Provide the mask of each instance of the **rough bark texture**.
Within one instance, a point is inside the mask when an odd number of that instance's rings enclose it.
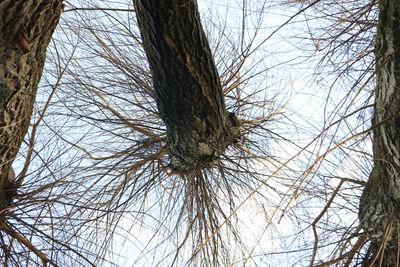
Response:
[[[182,172],[189,172],[194,170],[208,167],[225,151],[226,147],[235,141],[239,134],[238,122],[234,114],[227,112],[224,101],[222,88],[207,39],[201,25],[196,0],[135,0],[134,2],[140,31],[142,36],[144,49],[146,53],[152,73],[159,112],[167,128],[167,132],[169,151],[173,168]]]
[[[11,165],[17,154],[29,125],[35,99],[37,88],[43,69],[46,49],[59,18],[62,10],[62,0],[2,0],[0,4],[0,125],[0,211],[10,203],[15,188],[13,171]]]
[[[397,244],[398,246],[396,217],[399,218],[400,210],[400,137],[400,56],[400,1],[388,0],[380,0],[380,15],[376,43],[377,71],[377,85],[375,93],[376,99],[373,124],[381,125],[374,130],[374,168],[370,176],[368,184],[363,193],[360,203],[360,218],[362,225],[372,240],[371,249],[375,250],[380,246],[385,228],[389,224],[390,218],[394,216],[392,227],[386,247],[382,266],[396,266]]]

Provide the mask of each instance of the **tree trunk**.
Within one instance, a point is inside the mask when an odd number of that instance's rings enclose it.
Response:
[[[16,156],[29,126],[37,89],[44,65],[46,49],[62,11],[62,0],[2,0],[0,4],[0,53],[1,57],[0,64],[0,210],[8,206],[15,188],[13,171],[11,166]]]
[[[377,86],[375,92],[375,107],[373,124],[377,126],[374,131],[373,147],[374,157],[374,167],[360,201],[360,222],[372,240],[371,249],[374,254],[381,244],[385,229],[390,229],[383,258],[383,266],[396,266],[396,261],[398,241],[397,236],[397,220],[400,216],[400,109],[400,2],[392,0],[381,0],[379,5],[380,9],[379,21],[376,41],[377,75]]]
[[[180,172],[190,172],[195,170],[209,167],[225,151],[226,147],[233,143],[238,138],[239,132],[238,122],[234,114],[226,111],[220,80],[206,36],[202,28],[196,0],[135,0],[134,2],[140,31],[142,36],[144,49],[152,72],[153,80],[159,112],[167,128],[168,145],[172,168]]]

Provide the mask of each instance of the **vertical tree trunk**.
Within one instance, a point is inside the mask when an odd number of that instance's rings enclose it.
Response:
[[[239,133],[237,120],[233,113],[227,112],[224,101],[222,88],[206,36],[202,28],[196,0],[135,0],[134,2],[140,31],[142,36],[144,49],[146,53],[153,76],[153,80],[159,112],[167,128],[167,132],[169,151],[172,167],[181,172],[188,172],[207,167],[224,152],[227,146],[234,142],[238,137]]]
[[[372,240],[371,249],[376,252],[381,244],[385,229],[388,227],[392,230],[389,232],[383,259],[383,266],[396,266],[396,261],[398,241],[397,236],[397,220],[400,216],[400,110],[400,2],[392,0],[380,0],[380,15],[376,42],[377,74],[377,86],[375,92],[376,99],[373,124],[378,126],[374,131],[373,147],[374,153],[374,167],[360,201],[360,222]]]
[[[13,172],[11,165],[17,154],[28,128],[34,104],[38,84],[42,73],[47,45],[58,22],[62,9],[62,0],[2,0],[0,4],[0,116],[0,211],[7,206],[12,196],[13,186]]]

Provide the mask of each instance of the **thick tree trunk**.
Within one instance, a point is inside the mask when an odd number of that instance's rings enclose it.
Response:
[[[153,80],[159,112],[167,128],[167,132],[169,151],[173,168],[181,172],[190,172],[194,170],[208,167],[225,151],[226,147],[232,143],[238,138],[239,132],[238,122],[234,114],[227,112],[224,101],[222,88],[206,36],[202,28],[196,0],[135,0],[134,2],[140,31],[142,36],[144,49],[146,53],[153,76]]]
[[[14,190],[13,177],[12,163],[17,154],[29,125],[35,99],[37,88],[43,69],[46,49],[59,18],[62,10],[62,0],[2,0],[0,4],[0,116],[0,210],[6,207],[10,201]]]
[[[396,266],[396,259],[398,242],[397,235],[397,218],[400,218],[400,119],[400,6],[400,2],[392,0],[380,0],[380,15],[376,43],[377,73],[377,85],[375,93],[376,100],[373,124],[378,126],[374,131],[374,168],[370,176],[367,186],[364,191],[360,203],[360,218],[362,225],[372,240],[371,248],[374,253],[381,245],[385,229],[390,226],[391,231],[389,232],[383,259],[383,266]]]

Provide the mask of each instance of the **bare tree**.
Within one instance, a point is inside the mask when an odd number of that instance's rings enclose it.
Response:
[[[5,264],[16,265],[23,259],[32,264],[46,262],[56,265],[94,265],[104,262],[120,266],[118,251],[113,247],[123,241],[135,247],[129,252],[136,263],[181,265],[190,263],[203,265],[266,264],[281,256],[287,264],[317,266],[379,263],[378,256],[389,255],[387,266],[393,265],[397,246],[395,185],[388,181],[374,183],[376,177],[390,177],[387,173],[395,173],[396,160],[388,156],[396,154],[396,98],[380,97],[396,93],[396,84],[385,85],[386,81],[394,81],[396,50],[394,35],[397,21],[386,21],[398,7],[389,1],[382,1],[378,48],[374,53],[377,1],[278,1],[267,4],[262,1],[247,1],[237,4],[218,2],[206,12],[199,13],[196,1],[137,1],[133,2],[102,2],[100,6],[89,1],[68,4],[59,29],[53,38],[30,130],[20,150],[24,181],[18,177],[19,193],[3,212],[7,218],[4,231],[2,251],[7,257]],[[304,77],[310,74],[310,83],[319,88],[311,97],[324,99],[323,104],[316,102],[313,116],[301,114],[297,94],[287,103],[290,85],[286,70],[292,68],[305,75],[294,76],[294,82],[305,82]],[[280,12],[287,17],[273,28],[263,20]],[[26,33],[22,31],[14,48],[23,53],[32,47],[25,45]],[[370,123],[374,101],[375,73],[378,77],[374,121]],[[366,187],[366,181],[373,164],[375,168]],[[370,154],[369,144],[374,141],[374,156]],[[12,171],[5,170],[2,177],[12,177]],[[280,224],[292,234],[279,232]],[[365,186],[360,207],[357,202]],[[219,16],[210,17],[214,7]],[[289,37],[273,39],[278,33]],[[274,243],[280,243],[281,252],[275,248]],[[378,59],[376,71],[374,67],[375,55]]]
[[[225,265],[245,257],[249,253],[242,250],[238,225],[247,225],[237,218],[235,208],[246,197],[265,198],[257,193],[257,188],[265,186],[269,171],[260,172],[265,160],[276,162],[268,153],[266,143],[272,144],[280,137],[268,138],[274,135],[265,128],[279,115],[279,102],[272,86],[266,92],[266,68],[255,68],[260,61],[255,54],[257,32],[243,32],[243,42],[230,42],[230,32],[221,27],[211,45],[215,48],[214,56],[208,45],[207,37],[200,27],[199,16],[195,2],[190,2],[187,10],[179,10],[193,15],[194,21],[183,21],[175,30],[180,34],[171,35],[173,43],[186,30],[197,29],[198,42],[190,44],[188,39],[184,49],[177,51],[161,47],[168,44],[161,39],[160,51],[168,50],[165,58],[162,68],[150,65],[150,72],[136,24],[136,18],[130,7],[112,12],[111,8],[87,8],[86,12],[71,13],[77,8],[67,7],[61,28],[67,33],[68,43],[62,35],[55,37],[59,54],[61,49],[76,51],[55,94],[60,101],[53,103],[48,112],[48,118],[58,117],[57,124],[45,119],[46,125],[62,142],[79,152],[84,168],[75,168],[71,171],[79,180],[81,187],[89,189],[79,201],[79,209],[84,206],[91,209],[77,213],[86,224],[91,236],[103,241],[104,248],[113,243],[117,234],[130,235],[116,223],[122,221],[134,228],[139,223],[142,227],[139,233],[148,232],[149,238],[135,237],[145,243],[136,242],[138,261],[148,259],[147,253],[157,251],[158,258],[150,257],[154,264],[180,264],[188,262]],[[179,57],[192,58],[193,66],[173,61],[177,52]],[[168,81],[171,88],[168,94],[155,86],[160,82]],[[59,134],[58,125],[60,121],[65,121],[61,130],[64,134]],[[72,133],[78,127],[85,132],[81,135]],[[159,95],[170,98],[169,102],[159,99]],[[49,63],[48,74],[55,72]],[[265,7],[260,3],[257,7],[261,12]],[[256,86],[250,83],[253,79],[258,80]],[[162,53],[155,49],[151,52],[157,55]],[[157,75],[166,76],[158,82]],[[245,24],[247,18],[243,16],[241,23]],[[152,74],[156,76],[153,87]],[[168,74],[158,74],[157,70]],[[186,17],[183,12],[179,16]]]
[[[239,133],[239,122],[234,113],[230,113],[226,110],[222,87],[207,39],[202,27],[196,1],[183,2],[175,1],[134,1],[143,43],[151,69],[158,108],[161,116],[167,127],[167,142],[172,165],[177,171],[190,172],[210,167],[213,161],[217,160],[227,147],[238,139]]]
[[[46,3],[31,1],[2,1],[1,6],[2,17],[1,28],[1,53],[2,57],[1,66],[1,105],[0,116],[1,134],[1,158],[0,171],[1,175],[0,196],[1,209],[7,208],[17,188],[22,182],[22,176],[17,181],[11,166],[17,154],[29,125],[38,85],[44,64],[46,49],[59,18],[62,10],[61,1],[55,1]]]
[[[0,6],[1,23],[0,52],[1,57],[0,70],[0,194],[0,216],[1,220],[0,235],[1,258],[0,263],[4,265],[15,264],[29,258],[33,255],[32,259],[36,259],[44,265],[55,263],[46,253],[35,246],[33,241],[12,222],[12,218],[17,212],[13,213],[13,199],[18,198],[17,191],[23,182],[28,169],[24,168],[20,174],[16,175],[12,167],[12,163],[16,157],[28,129],[35,100],[37,89],[44,65],[46,49],[62,12],[62,1],[1,1]],[[27,159],[27,166],[29,165],[29,159]],[[20,250],[19,254],[14,252]]]
[[[375,101],[373,125],[375,126],[373,143],[374,161],[374,167],[362,196],[360,204],[360,219],[363,227],[372,241],[370,250],[371,258],[368,264],[372,266],[396,266],[400,263],[399,258],[399,216],[398,212],[400,163],[399,158],[400,143],[399,142],[400,130],[399,126],[400,110],[399,101],[400,97],[399,82],[400,40],[397,33],[400,29],[400,4],[395,1],[380,1],[380,11],[375,51],[376,58],[377,85],[375,91]]]
[[[241,243],[238,229],[243,228],[247,222],[240,222],[237,212],[257,195],[261,198],[260,206],[273,211],[268,217],[266,229],[271,228],[280,211],[286,216],[302,222],[306,219],[307,227],[316,233],[307,258],[313,264],[321,262],[320,250],[329,246],[329,256],[334,257],[342,244],[328,235],[333,234],[351,244],[344,246],[350,250],[340,250],[338,261],[351,254],[354,259],[353,248],[363,248],[365,238],[355,226],[356,221],[327,223],[325,218],[340,210],[357,213],[354,203],[364,184],[361,177],[344,177],[336,175],[330,168],[339,169],[340,160],[338,156],[337,165],[328,163],[333,151],[338,150],[355,158],[353,151],[362,146],[363,136],[371,131],[366,120],[360,120],[358,126],[350,125],[352,116],[371,107],[367,102],[358,100],[358,91],[370,80],[371,64],[362,70],[362,76],[350,72],[371,59],[370,47],[373,25],[373,10],[356,20],[339,23],[344,16],[330,17],[325,15],[340,33],[329,38],[311,39],[321,45],[327,40],[329,53],[323,50],[328,68],[338,70],[335,75],[347,77],[349,92],[340,108],[326,118],[322,129],[309,144],[303,144],[289,135],[282,135],[267,126],[278,111],[272,94],[262,95],[273,90],[262,85],[250,90],[246,85],[266,79],[266,68],[257,69],[254,58],[267,58],[265,54],[255,56],[270,37],[257,39],[265,7],[260,5],[258,10],[260,21],[253,22],[257,27],[253,37],[245,31],[239,34],[239,41],[232,42],[232,35],[223,24],[216,37],[209,36],[228,108],[236,113],[242,136],[218,157],[199,163],[203,168],[182,167],[168,156],[172,144],[169,129],[177,126],[162,123],[170,117],[158,109],[160,100],[158,94],[165,96],[161,77],[159,92],[153,88],[151,76],[163,71],[179,73],[181,65],[173,62],[160,67],[164,58],[168,59],[179,52],[186,53],[185,49],[177,51],[168,48],[168,40],[155,38],[152,42],[161,42],[157,48],[167,52],[166,56],[150,46],[150,73],[146,63],[146,57],[141,48],[142,42],[136,28],[136,18],[129,7],[119,10],[108,8],[71,8],[79,11],[76,20],[70,20],[66,26],[76,37],[70,44],[77,42],[78,56],[68,66],[67,73],[57,94],[62,101],[54,105],[54,115],[76,120],[81,129],[91,128],[81,137],[56,134],[62,141],[81,151],[86,163],[90,159],[93,165],[74,172],[84,188],[90,188],[85,195],[86,202],[82,206],[88,207],[96,203],[95,208],[81,217],[108,218],[103,227],[92,227],[92,234],[98,238],[107,238],[109,245],[117,228],[115,222],[127,220],[144,225],[142,231],[150,232],[150,240],[139,246],[137,258],[146,258],[147,252],[156,251],[160,256],[154,263],[200,262],[206,264],[230,264],[234,262],[268,261],[269,255],[262,257],[255,255],[263,234],[250,247]],[[335,56],[355,44],[364,48],[356,61],[340,62],[344,65],[335,65]],[[279,158],[277,150],[273,156],[268,147],[279,140],[284,140],[279,146],[291,145],[299,151],[285,158]],[[324,205],[319,213],[305,216],[298,211],[317,197]],[[317,2],[303,6],[277,28],[271,31],[271,36],[311,7],[319,8]],[[340,31],[352,33],[338,26],[348,27],[357,31],[357,25],[364,27],[352,42],[343,43]],[[343,7],[334,1],[331,6],[354,15],[368,11],[371,5],[358,9]],[[183,6],[172,5],[171,10],[196,7],[192,1]],[[246,30],[247,7],[243,4],[242,28]],[[286,114],[287,120],[281,120],[283,130],[295,119]],[[175,114],[180,114],[174,109],[192,101],[167,107]],[[273,194],[279,195],[281,199],[272,205]],[[65,125],[64,131],[76,127],[75,123]],[[292,162],[299,160],[298,170],[294,171]],[[356,193],[350,200],[346,193],[352,190]],[[172,83],[176,77],[191,77],[190,73],[186,76],[173,74]],[[350,129],[342,136],[342,124]],[[371,19],[366,24],[358,23],[365,18]],[[172,44],[183,42],[172,39]],[[320,229],[329,229],[319,235]],[[318,77],[325,77],[321,70]],[[163,30],[163,24],[155,29]],[[49,125],[50,130],[57,127]]]

